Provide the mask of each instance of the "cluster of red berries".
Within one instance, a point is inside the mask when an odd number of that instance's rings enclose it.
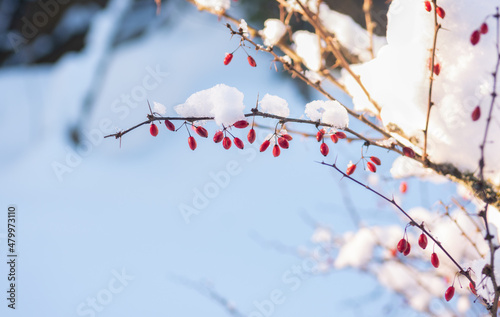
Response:
[[[411,246],[407,238],[406,229],[403,238],[398,242],[397,247],[398,252],[403,253],[404,256],[406,256],[410,253],[411,249]],[[418,243],[419,245],[422,249],[426,249],[428,242],[427,236],[423,233],[419,236]],[[434,251],[431,257],[431,262],[432,264],[435,268],[439,267],[439,260],[436,253]]]
[[[226,53],[224,60],[224,65],[228,65],[231,61],[233,57],[233,53]],[[254,67],[258,66],[257,65],[253,57],[249,55],[247,56],[247,60],[250,66]]]
[[[324,137],[326,133],[325,129],[322,129],[317,132],[316,137],[317,141],[322,143],[320,147],[320,151],[323,156],[327,156],[329,152],[329,148],[327,144],[326,144],[324,140],[325,139]],[[336,131],[338,132],[332,133],[330,137],[333,142],[333,143],[337,143],[340,139],[344,139],[347,137],[345,133],[340,131]]]
[[[157,126],[153,123],[151,123],[150,128],[150,134],[154,137],[156,137],[158,135],[159,131]],[[169,129],[171,131],[175,131],[175,127],[173,123],[171,121],[167,120],[165,120],[165,124],[168,130]]]
[[[375,174],[377,170],[376,165],[380,166],[381,165],[381,161],[378,157],[374,156],[370,156],[368,160],[365,156],[361,157],[361,160],[364,161],[366,160],[366,168],[371,172]],[[350,176],[351,175],[355,172],[357,164],[360,162],[358,161],[355,165],[351,162],[349,163],[347,168],[346,171],[346,175]]]
[[[479,29],[473,31],[473,32],[470,37],[470,41],[472,45],[476,45],[479,41],[481,36],[481,34],[485,34],[488,33],[488,26],[486,23],[482,23]]]
[[[231,146],[233,142],[238,149],[244,149],[244,145],[243,141],[239,138],[233,136],[229,131],[228,132],[226,127],[222,130],[220,130],[216,132],[212,140],[216,143],[220,143],[222,140],[222,144],[224,148],[224,149],[228,150]],[[235,122],[232,126],[236,128],[241,129],[245,128],[250,124],[245,120],[242,120]],[[250,137],[250,132],[249,135],[248,139],[250,143],[254,143],[253,142],[255,138],[254,136],[253,141]],[[229,134],[233,137],[233,141],[226,135]],[[251,131],[253,130],[254,131],[252,127]]]
[[[436,12],[438,16],[442,19],[444,19],[445,15],[445,12],[443,8],[438,6],[436,8]],[[431,1],[424,1],[424,5],[425,9],[427,12],[431,12],[432,8]]]
[[[281,153],[281,149],[280,148],[284,149],[288,149],[289,147],[289,142],[293,139],[291,135],[287,134],[288,133],[279,134],[275,132],[271,138],[267,139],[261,144],[260,148],[260,152],[263,152],[267,150],[267,149],[270,145],[271,140],[274,136],[276,143],[273,147],[273,148],[272,152],[274,157],[278,157]]]

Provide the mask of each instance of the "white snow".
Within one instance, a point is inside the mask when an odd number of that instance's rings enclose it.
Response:
[[[195,3],[201,8],[208,8],[213,10],[217,12],[223,12],[229,9],[231,4],[231,0],[195,0]]]
[[[323,101],[321,100],[317,100],[310,102],[306,105],[305,114],[313,121],[317,121],[319,120],[323,123],[330,124],[337,128],[342,129],[348,127],[349,121],[347,111],[338,101],[332,100]]]
[[[264,44],[269,46],[276,45],[281,39],[285,34],[287,29],[283,22],[278,19],[267,19],[264,23],[264,28],[261,32],[261,34],[264,39]]]
[[[288,107],[288,102],[282,98],[281,98],[277,96],[266,94],[262,99],[259,104],[261,110],[264,112],[284,117],[288,117],[290,115],[290,111]]]
[[[249,34],[248,29],[248,25],[246,21],[243,19],[241,19],[239,24],[238,29],[241,29],[243,33],[243,35],[247,36],[248,38]]]
[[[315,34],[310,32],[301,30],[294,33],[292,37],[294,44],[295,50],[298,56],[302,59],[305,66],[311,70],[316,72],[320,70],[322,66],[321,52],[320,45],[320,41],[319,37]]]
[[[157,102],[153,102],[153,112],[155,112],[161,115],[165,115],[167,110],[165,106],[162,104]]]

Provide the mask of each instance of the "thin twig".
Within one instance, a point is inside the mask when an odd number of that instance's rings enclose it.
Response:
[[[371,9],[373,4],[372,0],[364,0],[363,9],[365,17],[366,28],[369,36],[369,50],[372,60],[375,56],[374,51],[373,37],[373,34],[374,24],[371,17]]]

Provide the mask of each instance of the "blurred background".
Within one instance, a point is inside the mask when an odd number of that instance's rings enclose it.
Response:
[[[270,152],[258,153],[258,145],[271,130],[259,129],[257,142],[240,151],[234,147],[227,151],[209,140],[198,139],[197,151],[190,151],[185,131],[171,132],[161,125],[158,137],[152,138],[146,125],[128,134],[121,141],[102,137],[142,122],[148,113],[147,100],[165,104],[168,115],[176,115],[172,107],[183,102],[193,93],[222,83],[242,90],[247,112],[266,92],[288,100],[292,116],[301,117],[306,103],[323,97],[273,67],[271,56],[253,52],[258,68],[249,68],[244,53],[239,49],[230,65],[223,66],[224,55],[237,47],[239,39],[231,38],[223,21],[182,1],[163,1],[159,16],[153,0],[39,1],[0,0],[0,209],[0,257],[0,290],[7,292],[7,205],[17,205],[17,310],[8,309],[8,300],[0,300],[1,316],[219,316],[417,316],[406,307],[403,299],[381,287],[369,273],[352,270],[335,271],[331,265],[336,250],[318,248],[318,241],[330,241],[335,236],[355,229],[362,224],[405,224],[393,210],[318,162],[323,160],[317,141],[295,134],[290,148],[274,159]],[[404,197],[398,194],[399,181],[390,180],[389,168],[395,156],[372,148],[369,154],[381,157],[383,164],[375,178],[360,172],[359,178],[398,196],[404,206],[427,206],[444,192],[454,191],[453,185],[436,186],[408,180],[409,190]],[[250,25],[261,29],[266,18],[280,16],[274,1],[239,1],[232,2],[231,15],[245,18]],[[358,158],[361,144],[341,142],[331,148],[327,161],[346,165],[352,159]],[[362,1],[330,1],[331,7],[348,14],[363,26]],[[377,34],[384,34],[386,3],[375,1]],[[349,105],[349,97],[330,87],[337,99]],[[292,125],[288,128],[314,133],[314,129]],[[258,123],[271,128],[276,123],[260,119]],[[209,122],[207,128],[212,136],[217,127]],[[247,131],[235,131],[242,140]],[[353,121],[351,127],[367,130]]]

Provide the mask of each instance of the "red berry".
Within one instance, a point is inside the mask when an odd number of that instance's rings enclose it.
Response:
[[[404,194],[405,192],[406,194],[407,188],[407,182],[404,181],[400,183],[400,187],[399,188],[400,192]]]
[[[289,143],[286,138],[282,137],[278,138],[278,143],[280,147],[284,149],[288,149],[289,147]]]
[[[270,141],[269,140],[266,140],[261,144],[260,148],[260,152],[264,152],[269,146],[270,145]]]
[[[236,137],[235,137],[233,141],[234,141],[235,146],[239,148],[239,149],[243,149],[244,148],[244,144],[242,140]]]
[[[188,139],[188,142],[190,149],[194,151],[196,149],[197,145],[196,141],[194,137],[190,136]]]
[[[349,175],[353,174],[356,169],[356,165],[351,163],[350,163],[347,168],[346,173],[348,175]]]
[[[480,28],[480,32],[481,34],[485,34],[488,33],[488,25],[485,23],[483,23]]]
[[[227,151],[230,148],[232,143],[230,138],[226,136],[226,138],[225,136],[222,142],[223,146]]]
[[[252,56],[249,55],[247,58],[248,62],[250,66],[255,67],[257,66],[255,61]]]
[[[422,249],[426,249],[427,243],[428,245],[428,240],[426,235],[423,232],[419,237],[418,242],[419,245]]]
[[[408,157],[413,158],[415,157],[415,153],[412,149],[408,147],[404,147],[403,150],[403,154]]]
[[[480,38],[480,31],[476,30],[471,34],[470,39],[470,41],[472,45],[476,45],[479,42]]]
[[[224,136],[222,131],[217,131],[214,136],[213,139],[214,142],[217,143],[221,142]]]
[[[440,73],[440,64],[438,63],[434,65],[434,73],[437,75],[441,74]]]
[[[470,282],[469,285],[469,287],[472,293],[477,296],[477,290],[476,292],[475,282]]]
[[[409,254],[411,250],[411,245],[408,241],[407,243],[407,245],[406,249],[403,254],[405,256],[409,255]]]
[[[273,148],[273,155],[274,157],[278,157],[280,154],[280,148],[276,143]]]
[[[323,156],[327,156],[329,152],[329,148],[327,144],[323,142],[320,147],[320,151]]]
[[[428,12],[430,12],[432,8],[431,9],[431,5],[430,1],[426,1],[424,2],[425,10]]]
[[[439,267],[439,261],[438,257],[436,253],[432,253],[431,256],[431,262],[434,267],[437,268]]]
[[[345,133],[340,131],[336,132],[335,134],[338,138],[339,139],[345,139],[347,137]]]
[[[333,143],[337,143],[339,138],[338,137],[336,134],[332,134],[331,137],[331,141],[332,139]]]
[[[246,120],[242,120],[235,122],[233,125],[234,127],[242,129],[242,128],[246,128],[249,124]]]
[[[323,137],[325,133],[325,131],[326,130],[322,129],[318,131],[316,135],[316,138],[318,142],[322,141]]]
[[[226,53],[224,60],[224,65],[228,65],[231,61],[233,57],[233,54],[231,53]]]
[[[371,155],[370,159],[373,163],[380,166],[381,165],[381,161],[378,157],[372,156]]]
[[[402,239],[398,242],[397,247],[398,252],[403,253],[404,253],[407,248],[408,243],[406,239],[402,238],[404,239]]]
[[[159,131],[158,130],[157,126],[153,123],[151,123],[150,128],[150,134],[154,137],[156,137],[157,136]]]
[[[206,129],[204,127],[200,126],[197,126],[195,130],[198,135],[204,138],[207,138],[208,137],[208,133]]]
[[[453,298],[455,290],[454,286],[450,286],[446,291],[445,293],[445,297],[446,301],[450,301]]]
[[[367,162],[367,166],[368,170],[374,173],[376,172],[376,166],[371,162]]]
[[[254,128],[250,129],[248,134],[247,137],[248,140],[251,145],[255,140],[256,138],[256,133],[254,129],[252,129]]]
[[[167,120],[165,120],[165,124],[168,130],[169,129],[171,131],[175,131],[175,126],[171,121]]]
[[[479,120],[481,113],[480,108],[481,107],[477,106],[476,107],[472,113],[471,116],[473,121],[475,121]]]
[[[443,19],[444,19],[445,15],[445,13],[444,9],[438,6],[437,8],[436,6],[436,12],[439,17]]]
[[[287,134],[283,134],[282,137],[284,137],[287,141],[291,141],[293,139],[291,135]]]

